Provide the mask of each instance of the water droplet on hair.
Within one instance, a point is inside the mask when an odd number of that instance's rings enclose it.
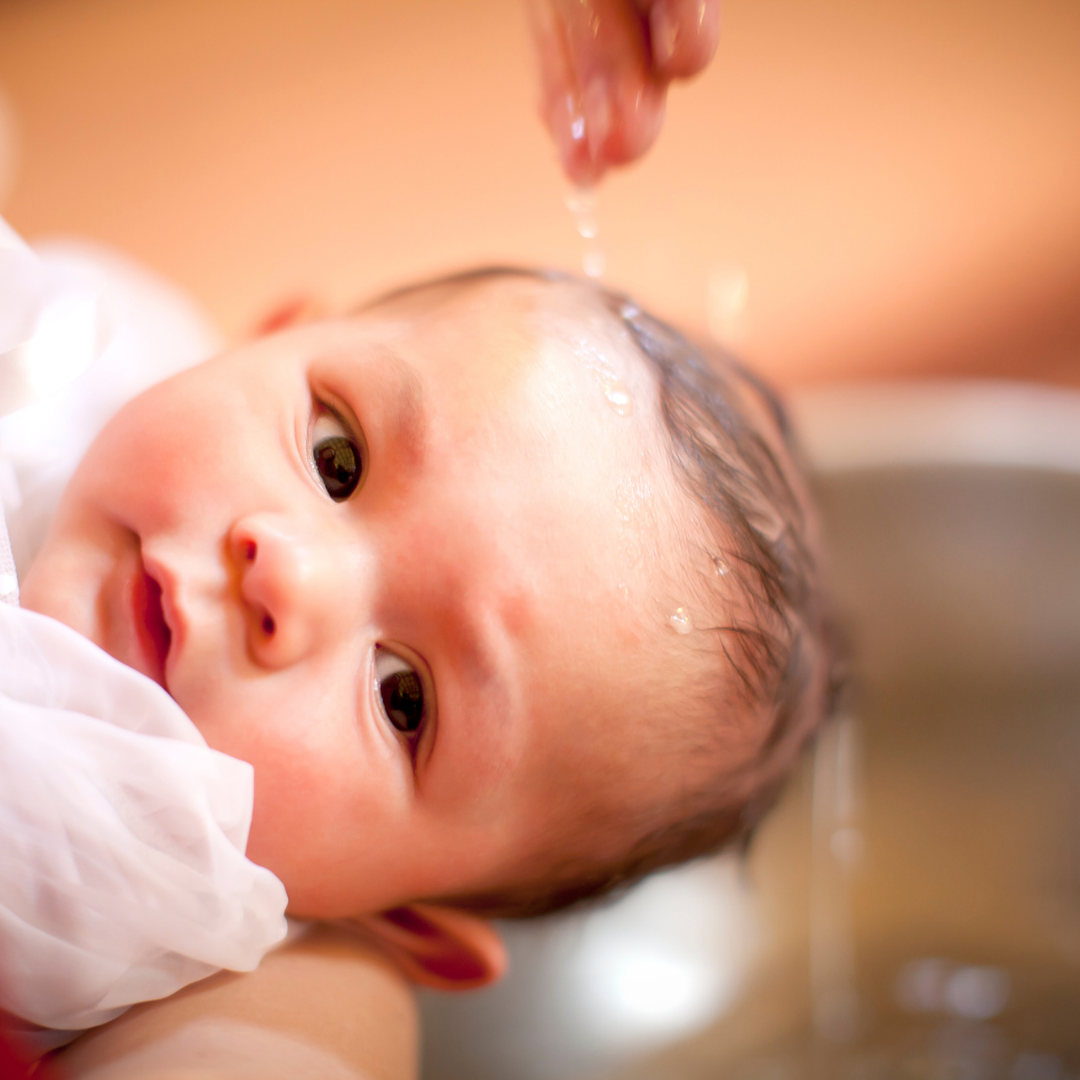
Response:
[[[690,633],[693,628],[691,619],[685,608],[679,606],[668,621],[677,634],[684,635]]]

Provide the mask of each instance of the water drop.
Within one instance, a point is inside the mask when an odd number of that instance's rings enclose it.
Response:
[[[714,558],[713,561],[717,575],[721,577],[726,576],[730,570],[729,566],[719,558]]]
[[[587,215],[595,217],[596,198],[594,190],[590,188],[574,187],[566,194],[565,199],[566,206],[575,217]]]
[[[691,619],[685,608],[679,606],[668,621],[677,634],[684,635],[690,633],[693,628]]]
[[[605,386],[604,393],[609,404],[618,416],[625,417],[632,415],[633,411],[633,403],[627,388],[621,381],[615,380]]]
[[[630,416],[633,412],[633,403],[630,391],[626,385],[617,375],[609,359],[593,344],[583,336],[576,343],[575,351],[582,363],[596,381],[611,408],[620,416]]]
[[[564,106],[568,117],[571,137],[574,142],[581,142],[586,137],[586,122],[579,97],[573,94],[567,94],[564,100]]]
[[[592,216],[581,215],[576,218],[576,224],[579,235],[585,239],[596,239],[599,232],[597,220]]]
[[[594,189],[574,187],[565,196],[565,203],[573,218],[576,231],[586,242],[582,254],[582,269],[585,275],[592,278],[602,277],[605,269],[605,260],[602,248],[599,242],[599,225],[596,210],[596,195]]]

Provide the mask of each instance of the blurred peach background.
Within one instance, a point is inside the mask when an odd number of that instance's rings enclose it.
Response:
[[[609,280],[699,334],[712,330],[778,379],[791,384],[860,374],[1007,373],[1080,383],[1080,4],[1069,0],[726,0],[719,56],[705,76],[671,94],[667,128],[645,162],[603,183],[598,199]],[[581,254],[554,154],[533,112],[533,73],[523,12],[507,0],[0,0],[0,197],[0,211],[26,236],[79,235],[121,247],[192,291],[230,336],[242,334],[275,302],[308,290],[343,305],[403,279],[488,260],[578,266]],[[746,303],[723,304],[745,273]]]

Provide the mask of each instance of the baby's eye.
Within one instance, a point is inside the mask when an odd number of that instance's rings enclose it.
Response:
[[[380,700],[387,719],[400,732],[411,735],[418,734],[425,717],[425,707],[423,683],[415,669],[400,657],[386,649],[378,647],[375,654],[375,676]]]
[[[362,458],[361,451],[341,421],[331,413],[323,411],[316,418],[312,432],[311,440],[313,461],[320,479],[331,498],[338,502],[346,501],[354,492],[362,477]]]

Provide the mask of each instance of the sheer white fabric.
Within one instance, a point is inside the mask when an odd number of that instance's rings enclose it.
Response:
[[[2,605],[0,613],[0,952],[3,972],[0,1005],[13,1014],[46,1027],[76,1029],[104,1023],[135,1002],[162,997],[221,968],[248,971],[285,935],[285,889],[274,875],[243,856],[253,808],[252,766],[209,749],[188,717],[158,685],[116,661],[63,624],[33,613]]]
[[[285,934],[286,893],[279,879],[244,856],[253,805],[252,766],[209,749],[195,726],[163,689],[55,620],[17,608],[17,582],[0,513],[0,630],[0,1008],[31,1023],[54,1029],[81,1029],[103,1023],[138,1001],[163,997],[222,968],[249,971]],[[111,254],[78,245],[53,245],[43,260],[0,221],[0,412],[18,408],[0,421],[0,499],[7,511],[15,562],[25,574],[74,467],[99,429],[124,402],[146,386],[210,355],[216,340],[187,300],[145,271]]]
[[[16,565],[24,575],[40,545],[59,499],[79,461],[101,428],[126,402],[147,387],[210,356],[220,348],[220,340],[198,308],[177,288],[117,253],[82,241],[51,241],[30,249],[0,220],[0,490]]]

